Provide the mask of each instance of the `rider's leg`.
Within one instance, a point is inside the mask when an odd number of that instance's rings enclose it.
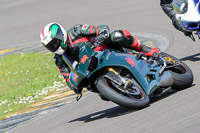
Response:
[[[140,42],[138,38],[134,37],[130,34],[131,33],[125,30],[117,30],[113,31],[110,35],[109,40],[110,40],[108,44],[108,47],[112,47],[117,48],[124,47],[130,49],[137,50],[143,52],[145,55],[150,56],[156,57],[159,56],[159,50],[156,48],[152,48],[145,45]]]

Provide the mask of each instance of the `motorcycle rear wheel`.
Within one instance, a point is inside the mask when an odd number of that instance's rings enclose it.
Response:
[[[135,95],[129,95],[133,93],[134,93],[134,89],[131,89],[127,91],[128,93],[126,94],[120,90],[123,90],[118,88],[119,86],[117,85],[111,80],[102,76],[97,83],[97,88],[100,93],[107,99],[108,99],[113,102],[119,105],[127,108],[136,109],[140,109],[145,107],[149,105],[149,98],[148,96],[139,85],[134,84],[133,88],[134,87],[137,87],[139,94]]]
[[[193,82],[193,74],[191,69],[184,63],[180,60],[175,57],[172,56],[166,53],[162,52],[161,55],[167,62],[167,66],[177,65],[176,67],[172,67],[169,69],[168,69],[171,74],[173,78],[173,84],[172,89],[179,91],[180,90],[187,88],[191,86]]]

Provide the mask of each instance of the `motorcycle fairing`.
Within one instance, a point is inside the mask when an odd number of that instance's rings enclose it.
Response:
[[[147,63],[146,60],[136,60],[135,57],[137,56],[133,55],[129,55],[115,50],[111,50],[107,49],[109,50],[105,50],[102,57],[103,58],[101,62],[98,62],[98,67],[92,72],[87,76],[91,76],[93,73],[93,72],[97,71],[102,68],[105,67],[119,66],[127,69],[131,72],[140,84],[147,94],[151,94],[158,86],[156,85],[159,85],[159,78],[158,71],[159,71],[161,67],[154,63],[155,64],[151,64],[151,68],[148,61]],[[148,78],[149,75],[154,75],[155,78],[150,80]],[[128,62],[127,63],[127,59],[131,60],[133,61]],[[100,54],[102,54],[101,52]]]
[[[146,60],[137,60],[135,59],[136,55],[131,55],[112,49],[107,49],[103,51],[93,51],[87,44],[83,44],[83,46],[80,50],[78,67],[70,73],[70,81],[71,83],[74,87],[79,86],[84,79],[88,79],[90,77],[97,71],[103,68],[108,67],[114,67],[116,66],[125,68],[131,72],[148,95],[152,93],[159,85],[159,78],[158,71],[160,70],[161,66],[151,62],[147,62]],[[98,59],[96,63],[96,67],[91,70],[88,70],[92,58],[94,58]],[[77,77],[76,81],[73,79],[75,79],[75,75],[76,73]],[[82,60],[84,57],[84,61],[80,62],[81,58]],[[150,77],[155,77],[153,78],[148,78]]]

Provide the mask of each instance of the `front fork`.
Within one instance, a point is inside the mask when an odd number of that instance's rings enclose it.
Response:
[[[140,91],[136,85],[135,87],[133,80],[129,79],[130,78],[123,77],[115,70],[112,68],[110,67],[106,69],[109,71],[107,77],[108,78],[112,80],[114,82],[120,86],[116,88],[118,88],[118,90],[119,90],[123,93],[127,95],[127,94],[130,95],[134,96],[139,95],[140,95]]]
[[[106,69],[110,72],[112,71],[121,81],[122,82],[118,85],[123,85],[125,89],[126,88],[127,88],[133,85],[133,81],[130,80],[130,79],[122,77],[116,70],[110,67]],[[115,81],[115,76],[114,79]],[[116,79],[116,81],[117,81],[117,80]]]

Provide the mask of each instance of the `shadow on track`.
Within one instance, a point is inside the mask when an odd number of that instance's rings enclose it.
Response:
[[[104,110],[90,114],[76,119],[69,121],[69,123],[71,123],[77,121],[82,121],[86,123],[87,122],[91,122],[99,119],[108,118],[117,117],[123,115],[127,115],[125,114],[131,113],[137,110],[129,109],[119,106],[117,106],[106,110]]]
[[[191,86],[182,90],[178,91],[172,89],[165,93],[159,97],[153,98],[150,99],[150,105],[158,101],[169,97],[181,91],[183,91],[189,89],[197,84],[192,84]]]
[[[97,112],[81,117],[70,121],[67,123],[71,123],[77,121],[82,121],[86,123],[86,122],[90,122],[101,119],[106,118],[111,118],[120,116],[124,115],[138,111],[142,110],[143,109],[137,110],[136,110],[125,108],[121,106],[118,106],[111,108]],[[167,98],[172,95],[173,95],[179,91],[171,90],[170,91],[166,93],[159,97],[155,98],[151,98],[151,100],[149,106],[150,108],[151,104],[152,104],[156,102],[165,98]],[[195,85],[194,83],[191,87],[194,86]],[[188,88],[187,89],[191,88],[190,87]]]
[[[160,100],[167,98],[172,95],[178,92],[174,90],[171,90],[167,92],[159,97],[151,98],[150,101],[150,105]]]
[[[196,54],[179,59],[182,61],[190,60],[188,61],[200,61],[200,53],[198,53]]]

